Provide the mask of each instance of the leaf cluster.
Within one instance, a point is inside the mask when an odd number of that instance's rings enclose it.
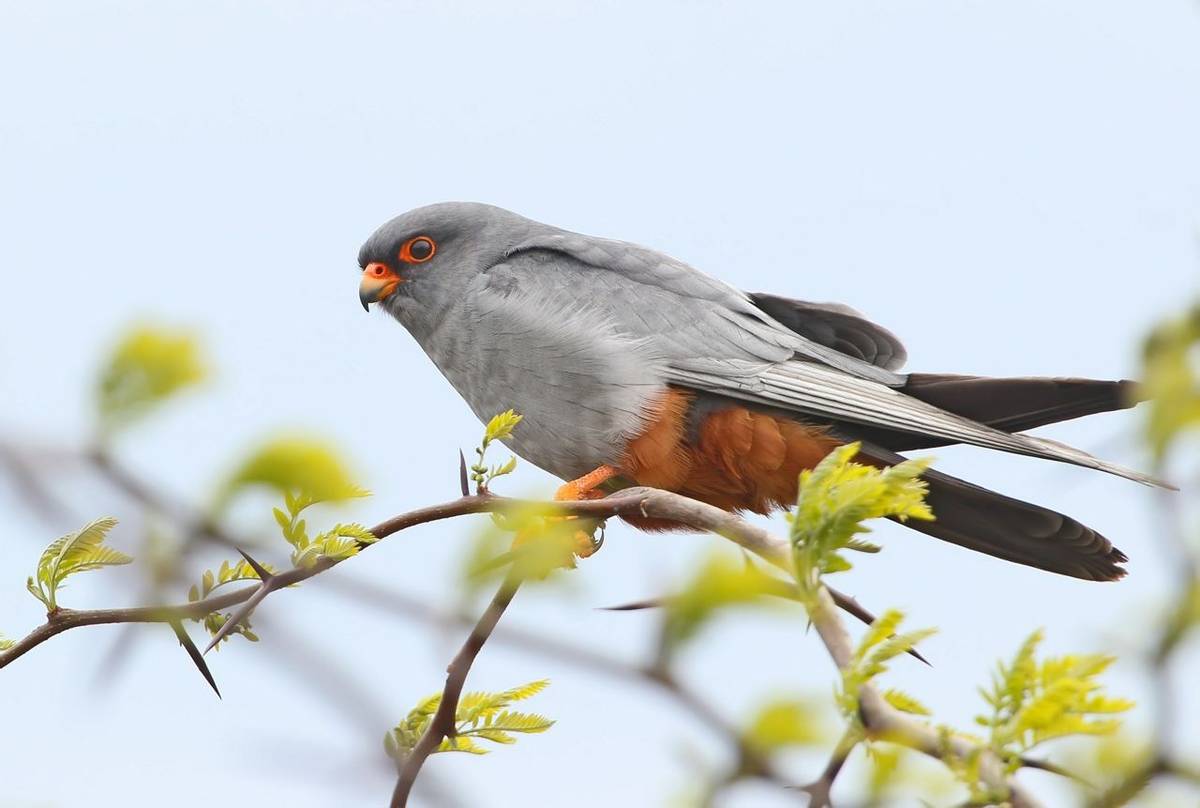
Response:
[[[220,587],[229,584],[249,581],[260,582],[261,578],[256,570],[245,560],[239,560],[232,565],[224,560],[215,574],[212,570],[206,570],[203,574],[199,585],[194,585],[188,590],[188,602],[195,602],[207,597]],[[211,612],[196,621],[202,623],[211,636],[215,636],[229,619],[229,615],[217,612]],[[250,641],[257,642],[259,638],[252,630],[248,620],[244,621],[233,629],[222,639],[222,644],[235,634],[240,634]],[[268,564],[263,564],[269,573],[275,572],[274,568]]]
[[[820,575],[849,569],[851,565],[841,553],[847,549],[876,553],[880,548],[857,537],[870,530],[864,523],[868,520],[885,517],[928,520],[934,517],[924,499],[928,486],[919,478],[931,462],[927,459],[914,459],[883,469],[852,462],[860,447],[860,443],[850,443],[835,449],[814,468],[801,474],[796,511],[788,517],[797,579],[803,592],[814,592]]]
[[[93,521],[79,530],[61,537],[48,546],[43,552],[38,562],[36,575],[27,578],[27,590],[44,604],[49,613],[58,610],[57,595],[67,578],[75,573],[98,569],[108,566],[123,565],[133,561],[131,557],[104,544],[107,534],[117,525],[117,519],[107,517]]]
[[[853,653],[850,664],[843,670],[841,690],[838,696],[838,704],[844,715],[853,723],[859,722],[858,698],[863,686],[887,670],[890,661],[911,651],[916,645],[936,632],[933,628],[921,629],[909,632],[897,633],[904,618],[903,612],[891,609],[880,616],[868,627]],[[929,715],[929,710],[914,698],[896,690],[887,690],[884,696],[892,706],[902,711],[916,715]]]
[[[304,514],[307,509],[323,502],[366,496],[367,492],[351,480],[344,464],[333,450],[320,444],[283,440],[271,442],[249,458],[233,476],[226,490],[232,492],[251,484],[263,484],[283,491],[284,509],[273,508],[273,516],[291,549],[291,561],[294,567],[310,568],[323,559],[338,561],[351,557],[378,539],[366,528],[359,523],[338,523],[328,530],[312,535]],[[215,574],[210,570],[205,572],[200,583],[189,590],[189,601],[193,602],[205,598],[220,586],[241,581],[260,581],[259,573],[244,559],[231,564],[225,560]],[[216,636],[230,616],[214,611],[204,616],[202,622],[211,635]],[[222,642],[234,634],[240,634],[253,642],[258,640],[246,620],[223,637]],[[264,568],[273,574],[274,568],[264,564]]]
[[[1019,765],[1020,757],[1034,747],[1049,740],[1076,735],[1111,735],[1120,728],[1121,721],[1113,717],[1134,707],[1133,701],[1106,696],[1098,678],[1114,662],[1114,657],[1096,654],[1067,655],[1038,660],[1035,653],[1044,636],[1040,630],[1030,635],[1009,663],[1001,663],[993,674],[990,687],[981,689],[981,694],[991,709],[990,714],[978,716],[975,722],[989,730],[989,745],[1014,771]]]
[[[488,467],[484,460],[488,449],[493,442],[507,440],[524,417],[510,409],[492,417],[486,425],[484,435],[480,444],[475,450],[476,459],[470,468],[471,477],[480,491],[486,491],[490,483],[498,477],[512,473],[517,465],[517,458],[512,455],[506,462]]]
[[[278,508],[273,508],[273,515],[281,530],[284,538],[292,547],[292,564],[298,567],[311,567],[323,558],[343,560],[356,554],[364,547],[376,541],[376,537],[363,525],[356,523],[338,523],[331,529],[310,537],[308,533],[307,522],[301,515],[307,508],[317,503],[311,493],[292,494],[285,492],[285,502],[286,512]]]
[[[500,692],[474,692],[463,695],[456,708],[454,733],[443,740],[435,752],[463,752],[473,754],[485,754],[490,751],[476,742],[481,740],[502,744],[513,744],[517,740],[514,734],[534,734],[544,732],[554,725],[553,721],[541,715],[510,710],[510,704],[528,699],[545,689],[550,683],[546,680],[540,680]],[[413,749],[428,727],[441,702],[442,695],[438,693],[423,700],[409,712],[408,716],[385,735],[384,745],[388,755],[399,761]]]

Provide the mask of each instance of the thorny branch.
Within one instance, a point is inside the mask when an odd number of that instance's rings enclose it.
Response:
[[[508,625],[496,628],[490,640],[574,666],[580,669],[622,681],[640,683],[664,695],[684,712],[692,716],[730,744],[736,755],[736,762],[730,773],[730,780],[735,775],[754,775],[783,786],[792,786],[791,782],[774,768],[767,759],[747,743],[741,729],[721,716],[718,711],[685,684],[670,670],[658,665],[641,665],[625,661],[585,646],[571,643],[520,628]],[[457,624],[467,628],[473,625],[472,619],[460,613],[435,609],[420,600],[362,579],[347,581],[344,577],[330,580],[327,585],[347,597],[410,619],[433,625]]]
[[[419,741],[404,759],[391,802],[391,808],[406,808],[410,792],[425,761],[440,745],[444,739],[455,736],[457,708],[468,673],[477,655],[496,627],[504,612],[515,596],[521,584],[521,579],[511,573],[505,579],[480,619],[447,669],[447,679],[436,711]]]
[[[373,535],[381,539],[414,526],[470,514],[516,511],[600,518],[631,514],[663,518],[681,522],[722,535],[775,564],[786,564],[787,543],[763,530],[715,507],[668,492],[649,488],[631,488],[602,500],[548,503],[501,497],[489,494],[468,496],[437,505],[417,509],[391,518],[370,529]],[[198,618],[253,600],[255,606],[268,594],[312,578],[340,562],[324,557],[311,567],[294,568],[273,575],[258,585],[180,605],[88,610],[59,609],[46,617],[47,621],[0,654],[0,669],[38,645],[67,630],[86,625],[130,623],[159,623]],[[834,597],[854,613],[857,601],[838,592]],[[247,616],[248,612],[226,622],[231,628]]]
[[[638,487],[625,490],[601,500],[546,503],[500,497],[486,493],[463,496],[455,500],[403,513],[370,528],[378,540],[418,525],[475,513],[523,512],[598,518],[632,514],[671,520],[723,536],[778,567],[788,569],[791,549],[785,540],[716,507],[662,490]],[[258,585],[180,605],[90,610],[59,609],[47,616],[47,621],[0,654],[0,669],[57,634],[79,626],[118,623],[177,623],[243,604],[256,605],[269,594],[317,576],[341,562],[324,557],[311,567],[297,567],[273,574]],[[518,588],[508,578],[450,666],[443,699],[428,731],[402,767],[393,804],[402,806],[426,757],[453,731],[454,710],[471,664]],[[739,760],[731,776],[751,775],[786,784],[761,756],[745,743],[742,733],[666,671],[654,666],[644,668],[597,657],[596,668],[611,673],[631,674],[659,686],[679,704],[734,744]],[[892,708],[868,685],[861,694],[861,716],[868,736],[899,742],[942,760],[947,753],[966,759],[982,753],[978,747],[962,739],[947,740],[937,732]],[[874,618],[851,597],[823,586],[821,593],[823,607],[812,620],[834,661],[842,668],[850,658],[849,638],[834,607],[840,607],[867,623]],[[1004,776],[998,761],[985,752],[981,773],[989,785],[1009,790],[1015,808],[1037,804]],[[137,499],[156,502],[154,491],[136,488],[136,481],[124,480],[122,487]],[[519,641],[555,654],[553,642],[529,635]],[[836,756],[827,769],[829,787],[841,764]],[[245,609],[226,622],[230,627],[249,616]],[[235,544],[214,528],[211,533]]]

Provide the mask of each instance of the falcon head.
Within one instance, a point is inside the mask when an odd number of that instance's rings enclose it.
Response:
[[[452,301],[478,273],[503,260],[507,252],[527,235],[534,223],[503,209],[478,203],[448,202],[421,207],[402,214],[379,227],[364,244],[359,253],[359,263],[362,273],[359,289],[359,299],[365,310],[372,303],[380,303],[395,316],[412,306],[426,307]]]

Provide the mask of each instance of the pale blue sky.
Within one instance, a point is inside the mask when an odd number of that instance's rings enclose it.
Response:
[[[473,444],[479,425],[401,327],[357,306],[356,249],[384,218],[444,198],[488,201],[570,229],[646,243],[742,287],[854,305],[904,338],[913,370],[1120,377],[1135,372],[1138,335],[1197,291],[1196,226],[1200,209],[1200,17],[1193,2],[599,3],[24,3],[0,1],[0,263],[2,278],[0,433],[70,443],[87,437],[90,373],[117,333],[135,317],[198,328],[219,372],[211,385],[121,442],[120,457],[180,495],[200,500],[244,445],[282,427],[305,428],[336,440],[377,495],[351,514],[366,522],[455,494],[455,449]],[[0,805],[211,805],[216,793],[239,803],[382,804],[391,780],[347,762],[379,754],[381,733],[418,698],[436,689],[456,641],[343,601],[318,581],[267,601],[259,646],[236,642],[212,660],[226,699],[213,699],[164,629],[147,629],[118,680],[96,687],[95,670],[115,631],[80,630],[54,640],[0,674],[5,753]],[[980,557],[886,524],[877,533],[888,549],[839,581],[874,609],[894,605],[943,630],[925,648],[935,667],[899,663],[892,678],[964,728],[978,706],[973,686],[1037,624],[1047,627],[1049,649],[1096,650],[1124,632],[1168,582],[1146,489],[1098,474],[973,450],[939,450],[943,469],[1067,512],[1102,530],[1132,557],[1130,578],[1117,585],[1086,584]],[[498,647],[485,649],[469,685],[494,688],[549,675],[555,683],[535,704],[560,721],[552,731],[486,758],[434,758],[428,770],[474,805],[657,805],[688,782],[690,759],[721,755],[706,731],[658,696]],[[522,594],[509,619],[634,659],[648,647],[654,616],[600,613],[594,607],[657,594],[689,570],[710,540],[681,535],[647,536],[614,525],[605,550],[578,571],[572,591]],[[776,693],[829,693],[833,668],[800,620],[750,614],[722,621],[686,659],[687,679],[733,714]],[[467,521],[412,530],[333,574],[372,580],[442,602],[472,528]],[[55,529],[28,516],[6,486],[0,488],[7,535],[0,547],[0,631],[17,636],[41,618],[22,581]],[[314,695],[272,635],[271,624],[319,643],[367,696],[366,728]],[[1115,414],[1046,432],[1137,466],[1136,414]],[[113,543],[137,547],[137,511],[108,491],[66,475],[58,485],[85,518],[110,512],[126,521]],[[77,607],[123,604],[137,597],[136,577],[121,570],[73,583],[64,602]],[[548,495],[557,482],[527,465],[506,490]],[[766,805],[763,792],[739,791],[725,805]],[[797,779],[815,774],[816,759],[796,763]],[[1138,679],[1120,673],[1118,687],[1140,693]],[[1200,719],[1195,693],[1183,709]],[[248,524],[269,523],[247,506]]]

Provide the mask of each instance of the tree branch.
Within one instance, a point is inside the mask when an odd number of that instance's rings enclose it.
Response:
[[[488,494],[466,496],[447,502],[410,511],[391,518],[371,528],[371,533],[380,540],[414,526],[470,514],[516,512],[603,518],[629,514],[667,519],[719,534],[781,568],[788,569],[788,543],[766,531],[714,506],[659,489],[639,487],[624,490],[605,499],[580,501],[544,502],[501,497]],[[113,609],[77,610],[62,608],[47,616],[47,621],[0,654],[1,669],[36,646],[65,631],[87,625],[134,623],[158,623],[201,618],[256,598],[255,605],[269,594],[262,584],[184,604]],[[290,569],[271,576],[271,593],[309,579],[335,566],[340,560],[323,558],[311,567]],[[858,605],[849,596],[838,593],[831,595],[844,603]]]
[[[862,735],[855,727],[846,731],[838,742],[825,768],[817,780],[803,787],[803,791],[810,795],[810,800],[808,808],[831,808],[832,804],[830,800],[832,787],[852,751],[862,741]]]
[[[446,682],[436,711],[419,741],[404,760],[391,801],[391,808],[405,808],[412,788],[425,761],[440,745],[444,739],[454,737],[456,733],[456,717],[458,705],[467,676],[476,657],[494,630],[504,612],[515,596],[522,582],[511,573],[503,582],[487,608],[448,667]]]

